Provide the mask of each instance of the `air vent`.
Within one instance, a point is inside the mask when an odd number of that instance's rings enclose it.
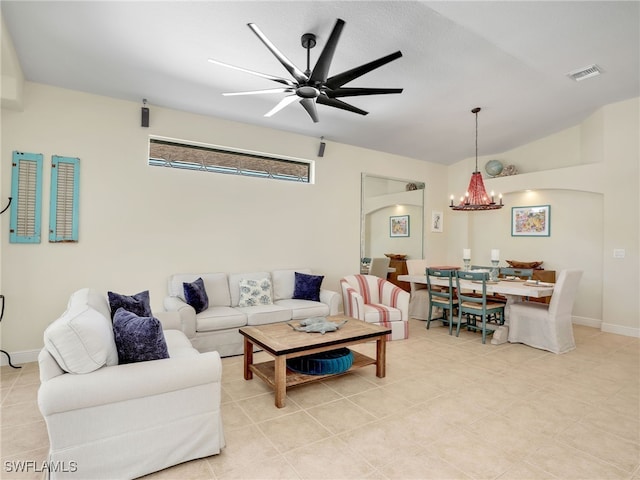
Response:
[[[575,81],[579,81],[599,75],[602,73],[600,69],[597,65],[594,64],[571,72],[570,71],[567,75]]]

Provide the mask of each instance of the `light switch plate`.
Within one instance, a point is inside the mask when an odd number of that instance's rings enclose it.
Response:
[[[614,249],[613,252],[613,257],[616,258],[625,258],[625,249]]]

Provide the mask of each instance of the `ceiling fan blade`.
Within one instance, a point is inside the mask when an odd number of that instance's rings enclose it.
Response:
[[[327,90],[325,93],[329,98],[333,98],[355,96],[371,95],[386,94],[391,94],[402,93],[403,89],[401,88],[339,88],[332,90]]]
[[[402,57],[401,51],[396,52],[368,63],[333,76],[328,79],[325,85],[331,89],[335,89],[365,74],[398,58]]]
[[[259,94],[282,93],[291,93],[295,91],[293,88],[274,88],[272,89],[259,90],[249,91],[237,92],[223,93],[222,96],[234,96],[247,95]]]
[[[340,100],[332,98],[329,98],[324,95],[319,95],[316,100],[317,103],[341,109],[362,115],[367,115],[368,112],[360,109]]]
[[[294,94],[295,95],[290,95],[285,97],[271,110],[264,115],[264,117],[270,117],[284,108],[299,98],[298,96]]]
[[[249,22],[248,26],[258,37],[287,70],[296,80],[297,82],[302,83],[308,81],[308,77],[299,69],[283,54],[270,41],[255,24]]]
[[[318,123],[319,120],[314,99],[310,98],[301,98],[300,102],[310,116],[314,123]]]
[[[316,82],[326,82],[329,70],[338,41],[345,23],[343,20],[338,18],[327,42],[324,47],[310,76],[310,80]]]
[[[279,77],[274,76],[250,70],[232,65],[219,61],[212,59],[208,59],[209,62],[218,65],[237,70],[242,72],[247,73],[278,82],[287,85],[294,87],[296,85],[293,81]]]

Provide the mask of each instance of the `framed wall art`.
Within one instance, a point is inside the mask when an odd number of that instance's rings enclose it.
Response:
[[[439,211],[432,211],[431,230],[433,232],[442,233],[443,231],[443,212]]]
[[[401,216],[390,216],[390,237],[410,237],[409,222],[409,215],[403,215]]]
[[[534,206],[512,207],[512,219],[511,224],[512,232],[512,236],[521,236],[546,237],[550,236],[550,205],[542,205],[540,206]]]

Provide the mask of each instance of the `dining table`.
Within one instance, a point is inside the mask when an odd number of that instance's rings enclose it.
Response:
[[[488,295],[493,293],[503,295],[507,300],[505,307],[505,324],[501,326],[494,332],[491,342],[493,345],[507,343],[509,319],[509,309],[511,305],[517,302],[521,302],[524,298],[536,298],[552,296],[555,284],[551,283],[534,280],[528,280],[517,278],[498,278],[498,281],[486,281],[486,291]],[[399,275],[397,280],[408,282],[423,284],[427,284],[426,274],[421,275]],[[460,286],[462,289],[474,291],[481,289],[481,283],[460,279]],[[431,276],[431,283],[435,285],[448,287],[449,283],[448,278],[440,278]]]

